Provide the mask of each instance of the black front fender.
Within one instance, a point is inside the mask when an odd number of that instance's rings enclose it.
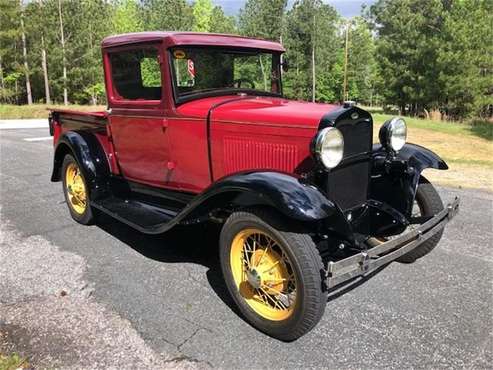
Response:
[[[233,209],[237,207],[245,208],[257,206],[268,206],[274,208],[288,219],[313,228],[322,228],[314,232],[326,232],[331,231],[353,242],[353,235],[351,227],[346,220],[340,208],[326,197],[317,187],[305,183],[292,175],[273,171],[259,171],[257,172],[244,172],[230,175],[219,180],[212,185],[194,200],[193,211],[188,214],[186,219],[205,214],[215,209],[219,209],[227,206]]]
[[[448,166],[442,158],[441,158],[435,153],[428,149],[418,145],[408,143],[410,144],[405,144],[403,148],[397,153],[396,157],[401,160],[407,161],[411,167],[412,166],[421,173],[424,169],[428,168],[432,168],[442,170],[447,170]]]
[[[94,134],[88,132],[68,131],[60,136],[54,151],[54,161],[51,182],[61,181],[61,173],[64,157],[68,154],[73,155],[81,168],[87,183],[91,200],[93,200],[107,195],[108,187],[108,181],[110,172],[108,162],[104,151]]]
[[[373,166],[371,176],[371,191],[370,198],[385,203],[389,205],[407,217],[410,217],[417,188],[421,178],[422,171],[428,168],[432,168],[445,171],[448,167],[444,160],[430,150],[415,144],[407,144],[396,154],[391,154],[380,145],[374,145],[372,154]]]

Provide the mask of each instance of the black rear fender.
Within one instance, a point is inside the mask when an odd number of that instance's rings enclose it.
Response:
[[[70,131],[61,135],[55,148],[53,170],[51,178],[53,182],[61,181],[62,177],[61,171],[64,158],[67,154],[73,155],[81,168],[88,186],[91,200],[107,195],[108,189],[108,184],[110,172],[107,157],[101,145],[93,133],[85,132]]]

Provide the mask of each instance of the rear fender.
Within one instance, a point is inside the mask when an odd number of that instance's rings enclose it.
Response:
[[[107,157],[101,145],[97,139],[93,134],[86,131],[69,131],[62,134],[59,139],[55,148],[53,170],[51,180],[54,182],[61,181],[61,173],[64,157],[68,154],[73,155],[81,168],[87,183],[91,200],[97,199],[108,194],[108,184],[110,172]]]
[[[316,233],[324,234],[331,232],[352,243],[354,242],[352,229],[339,207],[328,199],[319,189],[312,185],[304,183],[299,179],[284,173],[269,171],[261,171],[257,172],[243,172],[227,176],[214,183],[193,201],[195,205],[191,205],[194,209],[187,215],[187,219],[206,215],[215,210],[226,209],[245,208],[263,206],[275,209],[295,226],[297,225]]]
[[[443,170],[449,169],[447,165],[443,159],[433,152],[423,147],[413,144],[406,144],[399,152],[392,157],[390,157],[388,152],[380,145],[374,145],[372,154],[373,158],[373,164],[371,183],[371,191],[370,198],[385,203],[389,205],[407,217],[410,217],[417,188],[421,178],[422,171],[428,168]]]

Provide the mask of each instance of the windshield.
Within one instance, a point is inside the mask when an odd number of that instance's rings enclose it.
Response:
[[[195,98],[210,95],[222,95],[234,93],[242,93],[262,95],[281,95],[280,66],[280,54],[271,52],[252,50],[247,51],[239,50],[228,50],[216,48],[208,48],[193,47],[189,48],[177,48],[171,50],[174,90],[177,101],[181,102]]]

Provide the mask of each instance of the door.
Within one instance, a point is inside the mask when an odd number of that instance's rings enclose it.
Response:
[[[164,186],[167,181],[168,170],[169,148],[167,129],[167,121],[164,117],[163,96],[163,80],[161,70],[162,60],[159,45],[140,45],[109,51],[105,57],[109,103],[111,108],[109,118],[112,138],[118,163],[123,176],[129,180],[145,183],[157,186]]]

